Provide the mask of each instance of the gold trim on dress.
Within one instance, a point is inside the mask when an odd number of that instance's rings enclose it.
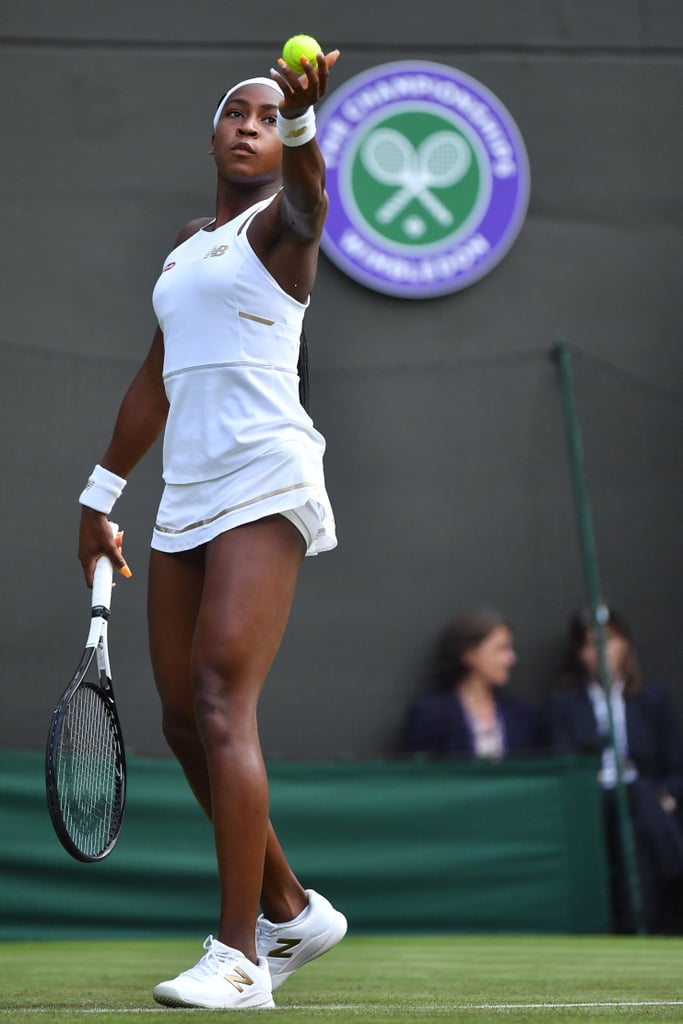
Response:
[[[272,326],[275,322],[275,321],[268,319],[252,314],[241,311],[237,312],[239,317],[254,321],[265,325]]]
[[[242,502],[222,510],[213,516],[206,519],[195,522],[179,529],[161,526],[160,524],[156,523],[154,528],[157,532],[170,535],[179,535],[198,528],[212,523],[223,516],[249,506],[278,495],[303,488],[315,486],[309,482],[303,482],[289,487],[283,487]]]

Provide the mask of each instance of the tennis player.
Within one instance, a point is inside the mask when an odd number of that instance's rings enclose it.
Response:
[[[335,525],[323,477],[324,440],[300,402],[298,364],[303,318],[316,275],[320,237],[327,210],[324,162],[316,140],[314,104],[325,94],[329,73],[340,54],[332,50],[296,76],[281,61],[270,77],[244,80],[226,93],[214,115],[210,149],[217,169],[216,215],[186,224],[166,260],[152,296],[158,324],[150,349],[121,403],[110,443],[80,498],[82,506],[79,557],[90,586],[97,557],[105,553],[124,574],[128,567],[107,526],[107,517],[133,469],[163,430],[164,490],[153,532],[148,595],[150,651],[162,707],[164,735],[202,808],[213,822],[220,887],[220,911],[216,938],[209,936],[198,964],[154,989],[155,1000],[166,1005],[234,1009],[273,1006],[272,991],[297,969],[334,946],[346,934],[346,920],[323,896],[303,888],[292,872],[269,822],[267,781],[257,729],[258,697],[285,630],[302,558],[336,547]]]

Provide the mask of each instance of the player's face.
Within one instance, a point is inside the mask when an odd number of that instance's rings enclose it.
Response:
[[[278,132],[276,118],[278,107],[277,93],[264,85],[252,84],[241,89],[225,103],[212,140],[210,151],[214,157],[219,173],[230,179],[238,178],[247,180],[276,178],[281,174],[282,146]]]
[[[506,626],[498,626],[475,647],[471,649],[463,656],[463,660],[469,670],[491,685],[501,686],[508,682],[511,670],[517,659],[513,644],[513,637],[511,632]]]
[[[605,652],[608,670],[611,679],[619,679],[623,672],[624,662],[629,645],[628,640],[607,627],[606,636]],[[600,677],[599,655],[594,630],[589,630],[585,642],[579,653],[580,660],[590,678],[596,680]]]

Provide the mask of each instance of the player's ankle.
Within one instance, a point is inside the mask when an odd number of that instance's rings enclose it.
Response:
[[[267,902],[262,902],[262,911],[265,918],[273,923],[288,923],[300,917],[309,907],[309,898],[302,888],[299,893],[295,893],[288,896],[281,894],[277,899]]]

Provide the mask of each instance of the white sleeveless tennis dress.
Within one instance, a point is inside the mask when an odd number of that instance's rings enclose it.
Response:
[[[169,552],[191,549],[238,525],[277,513],[286,515],[303,533],[309,556],[336,547],[335,523],[325,486],[323,468],[325,441],[299,402],[297,366],[302,322],[306,306],[284,292],[253,252],[246,235],[248,222],[272,200],[271,196],[214,231],[200,230],[169,253],[153,293],[153,306],[164,338],[163,380],[170,405],[163,446],[164,489],[153,533],[152,548]]]

